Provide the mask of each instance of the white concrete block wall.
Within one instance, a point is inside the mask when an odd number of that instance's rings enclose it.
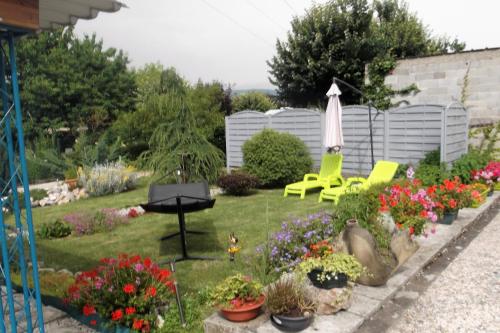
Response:
[[[496,121],[500,121],[500,48],[494,49],[466,52],[437,56],[400,60],[392,74],[386,77],[386,83],[397,89],[405,88],[414,82],[421,91],[414,95],[398,97],[393,100],[394,103],[404,100],[412,104],[446,104],[452,101],[461,101],[465,77],[468,76],[468,84],[465,91],[466,95],[465,106],[469,109],[471,118],[471,125],[486,119]]]

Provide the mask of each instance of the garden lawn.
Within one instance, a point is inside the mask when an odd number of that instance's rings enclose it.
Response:
[[[236,271],[256,274],[261,272],[259,264],[253,260],[256,246],[265,242],[268,234],[278,229],[282,221],[290,217],[297,216],[301,217],[323,210],[331,210],[332,202],[317,203],[319,192],[309,194],[305,200],[299,200],[298,196],[283,197],[283,190],[260,190],[251,196],[237,197],[221,195],[216,196],[217,201],[213,209],[186,214],[187,229],[206,231],[205,235],[187,235],[188,252],[193,255],[201,255],[221,258],[221,261],[185,261],[177,264],[177,280],[182,291],[196,291],[216,283]],[[179,236],[165,241],[160,241],[161,236],[178,231],[177,215],[148,213],[140,217],[130,220],[130,224],[120,226],[112,231],[77,237],[71,236],[61,239],[46,240],[37,238],[38,258],[43,262],[43,266],[58,270],[64,268],[74,272],[90,269],[97,264],[101,257],[116,256],[120,253],[138,254],[151,257],[156,260],[168,260],[181,254]],[[44,223],[49,223],[62,218],[67,214],[82,211],[96,211],[103,208],[122,208],[128,206],[134,206],[147,201],[148,185],[142,185],[138,189],[125,193],[82,200],[64,205],[33,209],[33,218],[36,230]],[[238,238],[242,251],[238,253],[234,263],[229,262],[227,252],[229,233],[234,232]]]

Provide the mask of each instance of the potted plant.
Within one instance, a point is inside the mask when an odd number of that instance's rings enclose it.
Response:
[[[257,317],[265,300],[265,297],[262,292],[262,285],[249,277],[238,274],[227,278],[215,287],[211,293],[212,302],[219,310],[219,314],[226,319],[230,321],[241,322],[248,321]]]
[[[78,173],[76,168],[75,167],[71,167],[67,169],[64,174],[65,178],[65,182],[68,186],[69,189],[72,190],[76,188],[78,183]]]
[[[355,257],[344,253],[331,253],[319,258],[312,257],[305,260],[298,265],[297,270],[298,274],[303,278],[306,274],[315,287],[323,289],[342,288],[347,285],[348,280],[355,281],[363,272],[363,267]]]
[[[457,217],[459,209],[467,206],[470,199],[470,197],[467,193],[467,186],[461,183],[457,176],[453,180],[445,179],[441,185],[435,187],[436,198],[435,205],[436,210],[440,212],[441,218],[437,223],[450,225]]]
[[[480,183],[474,183],[469,186],[470,199],[471,197],[470,207],[475,208],[477,208],[481,206],[484,202],[490,190],[488,186],[484,184]]]
[[[303,286],[290,276],[283,276],[280,280],[268,286],[266,296],[266,305],[267,309],[271,314],[271,323],[277,328],[282,331],[295,332],[301,331],[310,326],[314,318],[314,313],[317,307],[316,303],[307,295]]]
[[[500,162],[491,161],[485,168],[478,170],[472,171],[472,181],[480,182],[486,185],[491,189],[488,193],[488,196],[491,196],[495,190],[499,190],[500,188],[499,184],[500,176]]]

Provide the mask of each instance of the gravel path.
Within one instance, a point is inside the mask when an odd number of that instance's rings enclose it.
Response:
[[[441,274],[432,284],[401,316],[401,320],[387,331],[391,333],[401,332],[410,333],[432,332],[449,333],[472,333],[476,332],[487,333],[500,333],[500,216],[498,214],[471,243]]]

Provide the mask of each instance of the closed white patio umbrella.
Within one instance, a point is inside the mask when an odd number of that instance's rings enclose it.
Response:
[[[341,94],[341,92],[335,81],[331,86],[326,95],[328,96],[328,102],[326,110],[325,135],[324,140],[324,145],[329,151],[333,149],[338,151],[344,144],[342,129],[342,108],[339,97]]]

